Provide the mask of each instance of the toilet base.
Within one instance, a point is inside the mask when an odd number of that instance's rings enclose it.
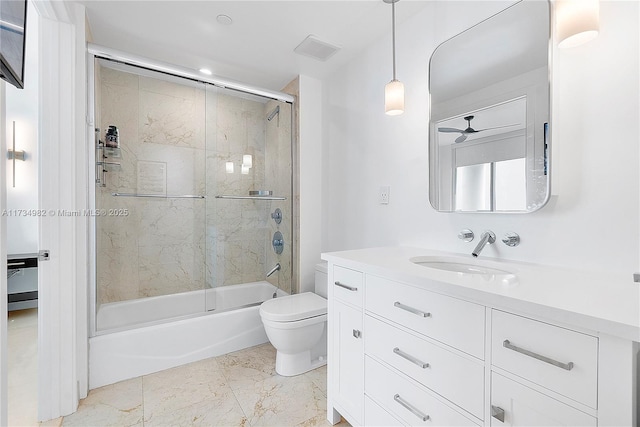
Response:
[[[307,350],[296,354],[287,354],[277,351],[276,358],[276,365],[275,369],[278,374],[282,376],[294,376],[302,374],[327,364],[326,355],[317,358],[311,361],[311,351]]]

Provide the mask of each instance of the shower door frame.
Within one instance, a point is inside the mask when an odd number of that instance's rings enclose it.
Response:
[[[274,91],[243,83],[214,76],[205,77],[187,68],[177,66],[90,43],[87,43],[87,116],[90,123],[96,124],[95,109],[96,95],[95,66],[96,60],[101,59],[117,62],[193,81],[207,84],[224,89],[228,89],[269,99],[287,103],[291,105],[291,160],[292,168],[290,181],[292,210],[294,202],[294,173],[296,162],[294,154],[294,142],[297,137],[295,117],[296,97],[283,92]],[[89,337],[94,337],[102,333],[97,330],[97,230],[96,217],[91,216],[89,220],[89,244],[90,252],[89,257],[92,261],[89,266]],[[91,210],[96,210],[95,168],[89,167],[89,201]],[[298,267],[293,265],[295,258],[295,248],[293,235],[296,231],[292,220],[292,228],[291,245],[292,251],[291,290],[293,293],[294,274]],[[96,149],[88,149],[88,165],[95,165],[96,159]],[[95,143],[94,138],[90,137],[87,142],[91,148]]]

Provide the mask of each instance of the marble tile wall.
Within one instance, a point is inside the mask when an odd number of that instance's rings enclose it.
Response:
[[[165,175],[162,186],[168,195],[205,194],[205,87],[182,85],[103,67],[100,72],[101,82],[100,119],[101,139],[108,125],[117,125],[120,135],[121,157],[112,159],[122,164],[121,170],[107,173],[106,188],[98,187],[96,205],[100,210],[126,209],[129,215],[97,217],[97,263],[98,303],[111,302],[195,290],[204,288],[205,205],[202,199],[162,199],[113,197],[111,193],[148,193],[138,183],[140,161],[164,165]]]
[[[265,258],[268,240],[268,202],[247,200],[217,199],[211,195],[224,195],[247,196],[251,190],[263,190],[265,186],[265,128],[264,103],[249,99],[231,95],[226,91],[210,87],[207,95],[208,111],[214,109],[216,117],[214,140],[208,140],[207,171],[207,192],[210,196],[207,200],[207,284],[211,286],[224,286],[263,280],[265,276]],[[242,156],[246,154],[251,154],[253,166],[247,175],[241,173]],[[234,173],[226,173],[225,162],[234,162]]]
[[[286,291],[291,292],[291,121],[290,106],[282,102],[279,121],[267,122],[266,115],[277,103],[250,99],[219,88],[176,83],[101,67],[98,86],[101,138],[109,125],[119,126],[122,158],[112,160],[122,163],[121,170],[107,173],[106,187],[96,189],[96,207],[100,209],[126,209],[129,215],[97,217],[97,264],[98,304],[264,280],[266,271],[277,261],[284,267],[273,277],[274,283]],[[144,165],[141,161],[164,166],[166,177],[166,195],[207,194],[207,199],[160,199],[113,197],[112,193],[141,193],[139,176]],[[248,195],[249,190],[273,190],[274,194],[287,196],[287,202],[216,199],[214,195]],[[279,228],[286,237],[285,253],[277,257],[271,247],[271,237],[276,228],[270,214],[278,206],[286,218]],[[253,155],[253,166],[246,176],[240,173],[243,154]],[[227,173],[225,167],[227,161],[234,162],[234,173]]]

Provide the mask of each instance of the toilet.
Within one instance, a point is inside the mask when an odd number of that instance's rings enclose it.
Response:
[[[276,372],[283,376],[295,376],[317,368],[326,364],[327,342],[327,263],[316,264],[315,281],[315,292],[307,292],[275,298],[262,303],[259,311],[268,338],[277,351],[276,358]]]

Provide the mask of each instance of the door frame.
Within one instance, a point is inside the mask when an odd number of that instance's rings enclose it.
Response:
[[[41,0],[34,3],[39,17],[32,17],[30,23],[36,18],[39,26],[39,114],[40,120],[38,132],[40,159],[39,170],[39,209],[52,214],[40,217],[39,232],[39,249],[50,249],[50,260],[39,263],[38,310],[38,420],[47,420],[70,414],[76,410],[80,399],[88,393],[88,372],[87,293],[89,272],[88,267],[88,217],[66,217],[57,215],[59,209],[78,211],[88,208],[88,194],[87,135],[89,127],[86,117],[86,35],[84,6],[53,0]],[[0,219],[0,325],[0,425],[7,425],[7,352],[6,343],[7,321],[6,240],[6,217]],[[6,208],[6,175],[0,174],[0,208]],[[5,122],[5,104],[4,83],[0,83],[0,121]],[[6,151],[6,136],[3,131],[0,140],[0,150]]]

